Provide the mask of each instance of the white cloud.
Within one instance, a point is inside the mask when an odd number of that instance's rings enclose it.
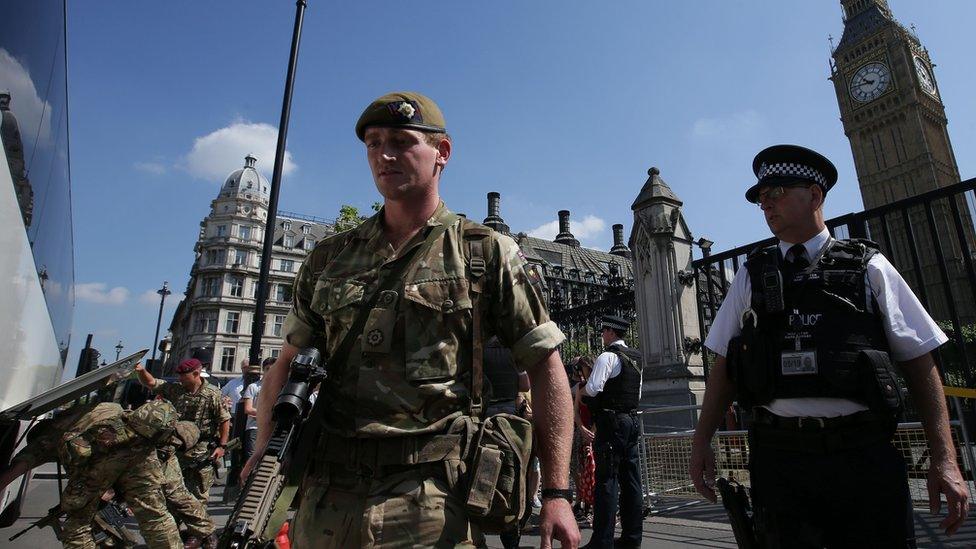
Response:
[[[51,117],[56,113],[51,113],[51,105],[40,98],[28,69],[5,49],[0,48],[0,81],[2,88],[8,91],[11,97],[10,102],[10,110],[15,114],[24,142],[24,147],[28,152],[32,144],[33,137],[37,131],[38,144],[45,145],[50,142]],[[45,70],[44,77],[48,76]]]
[[[75,285],[75,297],[80,300],[98,304],[113,305],[121,305],[125,303],[130,295],[130,291],[124,287],[116,287],[108,289],[106,283],[84,283]]]
[[[166,171],[166,166],[159,162],[136,162],[132,165],[136,170],[148,173],[154,175],[163,175]]]
[[[600,218],[593,215],[587,215],[580,221],[570,221],[570,231],[579,240],[584,240],[598,235],[604,231],[606,227],[606,222]],[[529,235],[535,237],[548,240],[553,240],[559,232],[559,223],[557,219],[528,231]]]
[[[273,169],[277,136],[277,129],[269,124],[239,120],[227,126],[195,139],[192,149],[185,157],[185,167],[194,176],[208,181],[222,183],[229,173],[243,166],[245,156],[250,153],[258,159],[257,168],[264,175],[269,178]],[[290,153],[286,151],[283,166],[283,175],[287,175],[298,169]]]
[[[700,138],[709,138],[718,137],[728,139],[739,139],[745,136],[753,135],[765,127],[765,121],[759,113],[753,110],[746,110],[723,117],[709,118],[699,118],[693,124],[691,132],[693,137]]]

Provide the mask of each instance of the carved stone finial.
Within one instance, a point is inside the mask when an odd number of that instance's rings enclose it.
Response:
[[[651,167],[647,172],[648,175],[652,177],[660,174],[660,170],[656,167]]]

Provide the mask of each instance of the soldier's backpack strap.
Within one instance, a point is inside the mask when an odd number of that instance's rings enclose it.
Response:
[[[483,410],[483,391],[484,375],[483,371],[484,337],[481,321],[481,298],[484,292],[484,280],[487,270],[487,265],[491,261],[492,241],[490,237],[492,229],[463,218],[461,227],[467,261],[467,267],[472,306],[472,364],[469,415],[473,417],[481,417]]]

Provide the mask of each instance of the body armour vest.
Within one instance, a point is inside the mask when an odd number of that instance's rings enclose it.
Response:
[[[884,407],[883,400],[888,397],[900,398],[891,370],[888,345],[874,297],[866,286],[865,274],[868,262],[877,251],[876,244],[866,240],[836,240],[830,239],[809,266],[796,272],[791,271],[782,258],[777,245],[752,252],[746,263],[752,286],[751,307],[743,313],[743,334],[730,342],[729,354],[730,372],[738,387],[740,404],[748,407],[765,404],[776,398],[825,397],[843,398],[864,403],[873,408]]]
[[[621,411],[626,412],[635,410],[639,404],[642,367],[643,363],[640,351],[618,345],[611,345],[606,350],[613,353],[619,358],[621,369],[618,375],[607,380],[602,391],[591,401],[594,408],[598,410]]]

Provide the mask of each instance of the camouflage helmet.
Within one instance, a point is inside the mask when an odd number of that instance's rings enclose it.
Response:
[[[127,426],[141,436],[154,441],[166,439],[171,435],[176,425],[179,415],[176,409],[170,402],[163,400],[154,400],[144,404],[134,411],[124,416]]]
[[[200,438],[200,432],[198,427],[193,422],[187,421],[178,421],[175,426],[175,429],[171,438],[173,445],[181,449],[188,449],[196,445]]]

